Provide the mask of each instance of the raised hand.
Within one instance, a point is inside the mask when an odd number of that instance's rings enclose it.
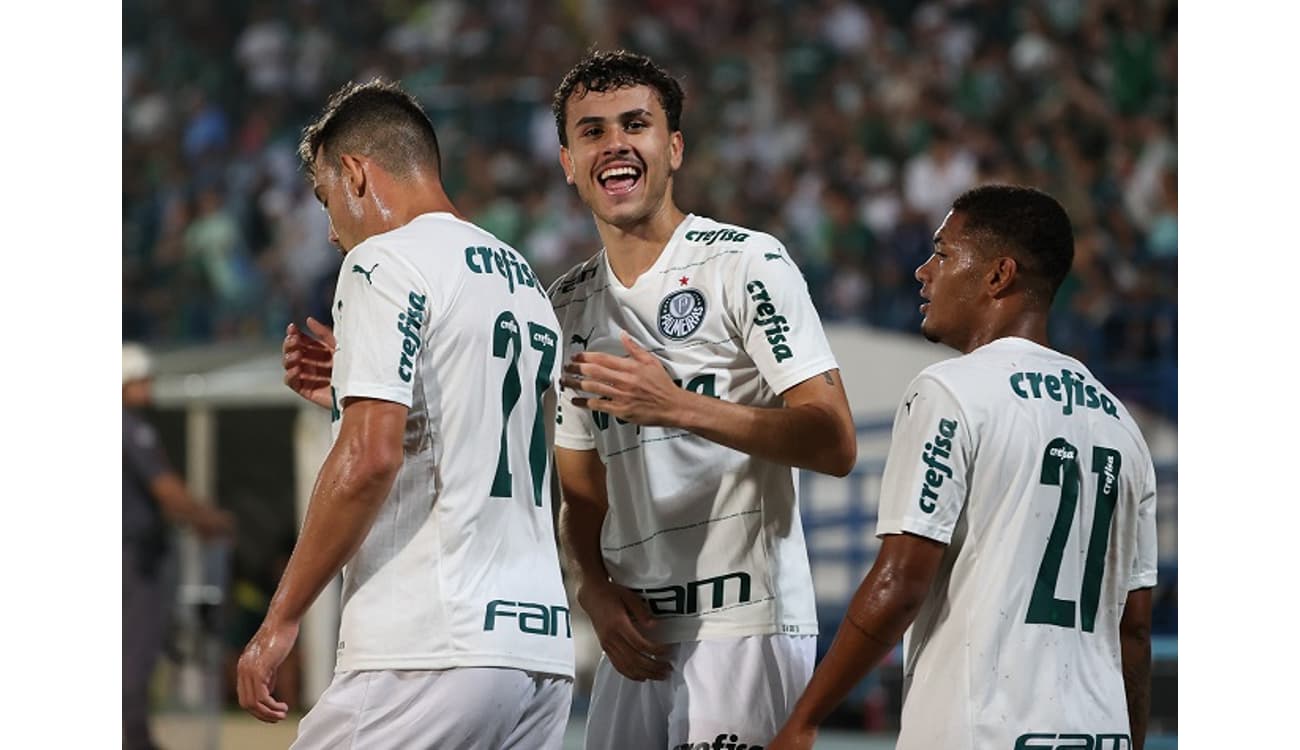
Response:
[[[333,404],[330,389],[333,356],[336,348],[336,341],[331,329],[313,318],[308,317],[306,323],[311,335],[302,331],[293,322],[288,325],[282,347],[282,367],[285,373],[284,383],[305,399],[326,408],[331,408]]]
[[[575,406],[607,413],[625,421],[645,426],[673,426],[678,424],[684,401],[692,396],[673,382],[660,360],[642,348],[624,332],[620,336],[628,355],[623,357],[597,352],[578,352],[564,368],[566,375],[561,381],[564,387],[592,394],[599,398],[574,398]]]
[[[631,590],[610,582],[583,585],[578,594],[579,603],[590,618],[602,648],[611,664],[620,674],[635,681],[667,679],[672,667],[666,659],[671,647],[653,642],[646,637],[639,626],[651,627],[653,619],[644,601]]]

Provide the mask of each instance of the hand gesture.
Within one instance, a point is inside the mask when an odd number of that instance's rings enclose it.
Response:
[[[590,618],[603,650],[612,665],[620,674],[635,681],[664,680],[672,670],[666,658],[671,647],[648,640],[640,627],[651,627],[653,619],[644,601],[631,590],[610,582],[584,586],[578,593],[578,601]]]
[[[624,332],[620,336],[628,355],[624,357],[595,352],[578,352],[564,369],[567,374],[561,381],[562,386],[595,395],[600,398],[574,398],[575,406],[610,414],[624,421],[644,426],[673,426],[680,423],[678,416],[682,411],[681,403],[691,395],[674,383],[661,362],[641,347]]]
[[[293,322],[288,325],[282,347],[282,367],[285,373],[284,382],[295,392],[307,400],[326,408],[333,406],[330,388],[333,355],[336,348],[336,340],[331,329],[313,318],[308,316],[306,325],[315,338],[302,331]]]
[[[278,669],[291,650],[297,638],[299,629],[298,623],[273,624],[265,620],[242,653],[237,666],[237,688],[240,705],[254,717],[268,723],[274,723],[286,718],[289,705],[272,697]]]

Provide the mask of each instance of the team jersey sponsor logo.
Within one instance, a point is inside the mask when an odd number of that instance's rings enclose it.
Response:
[[[408,297],[408,308],[406,312],[398,315],[397,330],[403,334],[402,351],[399,358],[398,373],[403,382],[410,382],[413,375],[414,360],[421,346],[420,331],[424,322],[426,297],[411,291]]]
[[[564,632],[562,638],[572,638],[570,615],[570,610],[566,607],[558,605],[548,605],[537,603],[496,599],[489,602],[486,606],[483,631],[493,631],[497,629],[498,620],[505,619],[522,633],[551,637],[560,637],[560,620],[563,616]]]
[[[707,595],[705,609],[716,610],[727,605],[728,581],[735,580],[738,584],[730,588],[737,594],[731,604],[743,604],[751,601],[751,576],[746,573],[738,571],[690,582],[685,584],[633,590],[642,595],[653,615],[657,616],[698,614],[701,610],[701,590]]]
[[[1117,406],[1114,400],[1106,393],[1095,386],[1085,382],[1085,376],[1062,368],[1060,376],[1038,372],[1017,372],[1010,376],[1009,381],[1012,392],[1018,397],[1026,400],[1047,398],[1058,403],[1063,403],[1062,410],[1063,415],[1072,415],[1076,406],[1102,410],[1106,415],[1119,418]]]
[[[737,231],[729,228],[704,231],[693,230],[685,233],[684,238],[691,242],[700,242],[706,245],[711,245],[717,242],[743,242],[749,238],[749,233]]]
[[[716,736],[712,741],[688,742],[673,746],[673,750],[763,750],[763,746],[749,744],[739,741],[738,735],[734,733],[724,733]]]
[[[785,334],[791,330],[786,318],[779,314],[768,293],[765,286],[761,281],[753,280],[746,285],[746,290],[751,296],[751,300],[759,303],[755,309],[754,325],[762,331],[777,362],[793,357],[794,353],[788,344]]]
[[[504,248],[493,249],[485,246],[471,246],[464,249],[465,262],[470,271],[476,274],[498,274],[504,279],[512,295],[518,288],[533,288],[545,297],[545,293],[529,266],[508,249]]]
[[[952,442],[958,425],[957,421],[941,418],[938,425],[937,433],[930,442],[926,442],[920,460],[927,466],[919,500],[919,507],[927,514],[934,512],[938,495],[936,491],[946,479],[952,479],[953,469],[945,461],[951,456]]]
[[[706,302],[702,293],[692,287],[675,291],[665,297],[659,306],[658,327],[662,334],[674,340],[682,340],[694,333],[703,322],[706,310]]]
[[[373,285],[373,281],[371,275],[379,264],[375,263],[368,271],[359,264],[353,264],[351,268],[351,272],[362,274],[367,280],[368,284]]]
[[[1131,750],[1133,746],[1129,734],[1119,733],[1087,734],[1083,733],[1040,733],[1033,732],[1019,735],[1012,750]]]

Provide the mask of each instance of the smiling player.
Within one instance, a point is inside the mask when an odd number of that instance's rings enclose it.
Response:
[[[555,282],[550,293],[570,355],[556,430],[556,462],[563,491],[560,530],[581,605],[591,618],[604,652],[596,673],[586,737],[587,748],[746,747],[768,743],[813,671],[817,627],[811,577],[800,521],[793,466],[843,476],[856,461],[856,436],[838,370],[802,277],[777,239],[761,232],[684,213],[673,203],[673,180],[683,161],[682,88],[646,57],[623,52],[589,54],[566,75],[553,100],[565,176],[592,212],[604,248]]]

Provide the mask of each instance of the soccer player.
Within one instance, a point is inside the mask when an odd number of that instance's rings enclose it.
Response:
[[[1031,188],[990,185],[960,195],[935,235],[933,254],[915,273],[921,285],[922,334],[965,355],[930,366],[913,379],[899,404],[883,479],[877,534],[883,538],[879,555],[853,599],[835,640],[772,749],[811,748],[818,725],[865,673],[893,648],[906,628],[904,694],[898,750],[1087,747],[1118,750],[1143,748],[1149,700],[1151,589],[1156,581],[1155,474],[1148,448],[1128,411],[1080,361],[1048,348],[1048,309],[1073,260],[1073,233],[1066,212],[1052,197]]]
[[[301,617],[331,577],[343,569],[342,607],[336,675],[302,723],[294,747],[559,748],[572,700],[573,652],[567,601],[560,574],[551,516],[544,400],[559,367],[559,327],[541,286],[521,254],[461,217],[441,185],[438,146],[433,126],[415,100],[394,85],[376,81],[342,88],[305,132],[299,150],[344,256],[333,305],[336,339],[329,390],[288,377],[295,389],[332,411],[334,443],[319,473],[301,533],[263,624],[239,659],[238,689],[241,705],[260,720],[283,720],[287,705],[273,697],[276,670],[297,637]],[[319,343],[307,369],[319,373]]]
[[[592,212],[604,248],[557,280],[550,291],[568,352],[556,430],[556,462],[563,493],[559,532],[576,579],[578,601],[590,617],[603,650],[595,678],[586,734],[587,748],[761,747],[775,734],[813,670],[817,629],[813,588],[802,530],[793,467],[846,476],[856,460],[856,434],[837,366],[801,275],[779,241],[759,231],[682,213],[673,200],[673,180],[683,161],[682,90],[673,78],[647,58],[624,52],[596,52],[581,60],[564,78],[552,99],[565,175]]]

